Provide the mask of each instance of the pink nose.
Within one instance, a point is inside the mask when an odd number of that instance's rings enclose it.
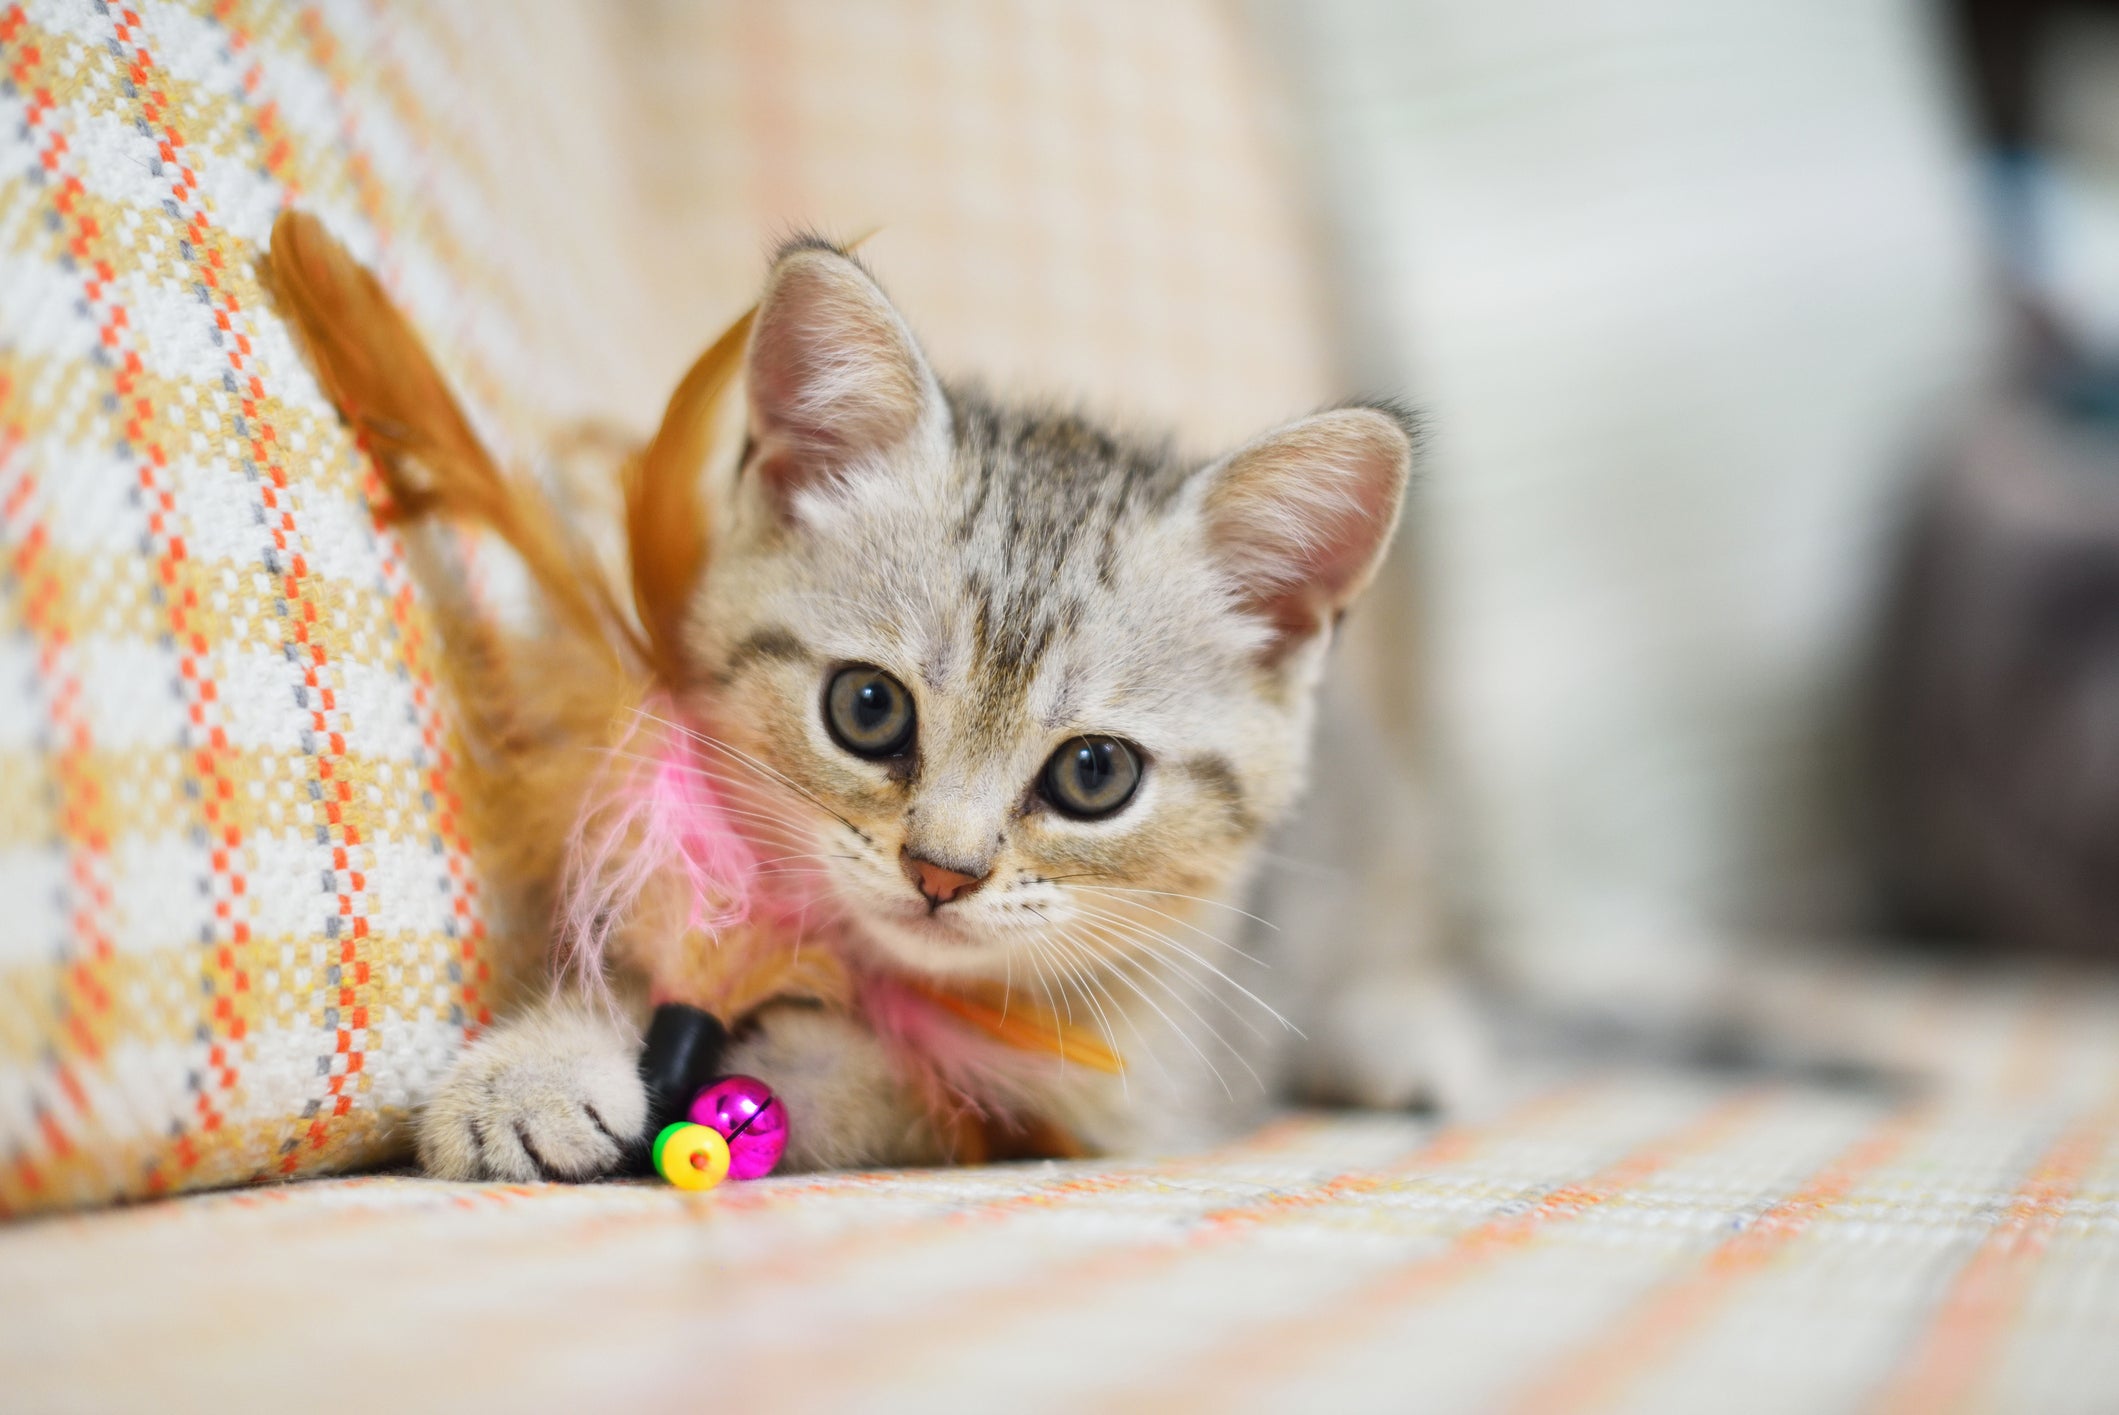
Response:
[[[913,855],[907,850],[901,850],[901,863],[908,877],[932,906],[939,906],[973,892],[984,882],[985,876],[969,874]]]

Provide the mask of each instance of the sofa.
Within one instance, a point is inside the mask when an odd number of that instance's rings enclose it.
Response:
[[[229,0],[10,0],[0,6],[0,1148],[0,1407],[612,1408],[636,1402],[876,1409],[1080,1408],[2112,1410],[2119,1391],[2119,985],[2079,964],[1738,944],[1740,904],[1836,888],[1832,835],[1760,836],[1816,809],[1814,749],[1853,651],[1820,601],[1774,623],[1784,717],[1705,725],[1726,677],[1677,693],[1680,754],[1624,801],[1572,793],[1584,748],[1489,709],[1524,677],[1526,620],[1485,557],[1537,473],[1589,487],[1608,467],[1519,461],[1492,361],[1506,334],[1419,244],[1483,251],[1474,210],[1424,222],[1419,198],[1494,155],[1452,151],[1425,94],[1473,112],[1644,39],[1591,26],[1550,51],[1431,5],[983,7],[967,3],[280,5]],[[304,366],[256,265],[278,211],[310,208],[377,270],[465,391],[484,436],[533,474],[585,427],[643,428],[696,348],[748,302],[771,240],[796,226],[857,235],[943,366],[1072,395],[1208,445],[1383,382],[1434,389],[1438,512],[1407,539],[1440,569],[1349,630],[1353,679],[1410,780],[1434,765],[1404,704],[1436,689],[1436,832],[1469,844],[1418,929],[1446,932],[1448,905],[1503,920],[1508,968],[1576,1004],[1568,921],[1615,974],[1669,972],[1619,952],[1641,923],[1575,896],[1551,822],[1607,833],[1677,792],[1676,811],[1606,860],[1626,900],[1683,898],[1647,931],[1712,959],[1715,996],[1741,998],[1742,1058],[1571,1033],[1530,1013],[1480,1105],[1452,1114],[1298,1110],[1206,1153],[905,1172],[783,1176],[692,1195],[653,1182],[457,1186],[406,1171],[408,1119],[458,1050],[541,978],[540,928],[484,886],[435,623],[441,592],[509,613],[520,571],[483,544],[449,546],[445,577],[375,511],[379,481]],[[1951,226],[1854,325],[1920,326],[1918,367],[1848,354],[1876,382],[1826,445],[1749,450],[1883,465],[1883,435],[1979,368],[1971,236]],[[1815,473],[1780,486],[1795,508],[1719,502],[1715,524],[1780,513],[1859,526],[1827,550],[1858,558],[1887,487]],[[1761,73],[1831,29],[1814,4],[1745,53]],[[1648,741],[1669,719],[1633,700],[1576,721]],[[1901,56],[1904,17],[1857,26],[1845,53]],[[1650,471],[1756,424],[1730,404]],[[1649,7],[1647,55],[1701,35],[1678,9]],[[1688,604],[1801,571],[1764,556]],[[1579,561],[1547,567],[1542,603],[1584,602]],[[1712,627],[1685,617],[1641,653],[1691,654]],[[1874,151],[1947,156],[1925,128],[1887,131]],[[1412,50],[1437,66],[1408,97],[1388,58]],[[1621,66],[1598,92],[1648,94],[1654,79]],[[1407,862],[1350,861],[1357,893]],[[1436,641],[1401,633],[1417,596]],[[1891,198],[1945,204],[1940,178]],[[1935,96],[1895,68],[1914,110]]]

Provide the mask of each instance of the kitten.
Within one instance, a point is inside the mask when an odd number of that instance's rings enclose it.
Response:
[[[1370,578],[1390,539],[1413,455],[1408,421],[1390,408],[1348,407],[1298,420],[1202,467],[1067,415],[1009,407],[936,380],[904,321],[858,262],[806,239],[784,248],[771,270],[748,345],[749,441],[738,472],[716,491],[712,554],[687,622],[687,714],[710,730],[719,775],[753,787],[739,813],[773,843],[772,859],[834,905],[859,966],[949,986],[987,986],[1094,1026],[1128,1062],[1119,1076],[1038,1056],[1009,1071],[1000,1100],[1055,1120],[1095,1150],[1124,1150],[1197,1141],[1253,1094],[1272,1016],[1235,981],[1234,906],[1263,840],[1288,811],[1304,779],[1317,688],[1333,624]],[[562,996],[471,1045],[422,1115],[419,1151],[431,1173],[460,1178],[586,1177],[612,1170],[647,1119],[637,1060],[643,1014]],[[792,1168],[924,1163],[951,1158],[951,1142],[877,1034],[834,1010],[775,1005],[738,1028],[725,1068],[760,1076],[790,1107]],[[665,968],[677,931],[617,938],[620,968]]]

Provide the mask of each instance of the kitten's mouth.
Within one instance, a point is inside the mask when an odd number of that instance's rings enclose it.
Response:
[[[1002,966],[1001,955],[990,938],[946,907],[930,911],[923,902],[914,905],[865,911],[859,920],[870,943],[893,963],[914,972],[942,976],[986,976]]]
[[[905,925],[919,936],[957,946],[972,946],[984,942],[983,936],[967,926],[959,913],[946,907],[923,903],[906,907],[900,917]]]

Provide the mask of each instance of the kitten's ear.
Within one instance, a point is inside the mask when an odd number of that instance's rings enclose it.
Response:
[[[784,250],[773,266],[755,318],[748,357],[748,391],[754,452],[751,465],[783,511],[800,491],[892,451],[935,418],[946,416],[939,387],[905,323],[863,267],[836,249],[803,242]]]
[[[1205,471],[1203,509],[1210,544],[1246,610],[1263,620],[1274,633],[1263,654],[1271,663],[1331,625],[1368,582],[1389,543],[1410,470],[1413,448],[1410,422],[1402,413],[1356,406],[1309,416],[1259,438]]]

